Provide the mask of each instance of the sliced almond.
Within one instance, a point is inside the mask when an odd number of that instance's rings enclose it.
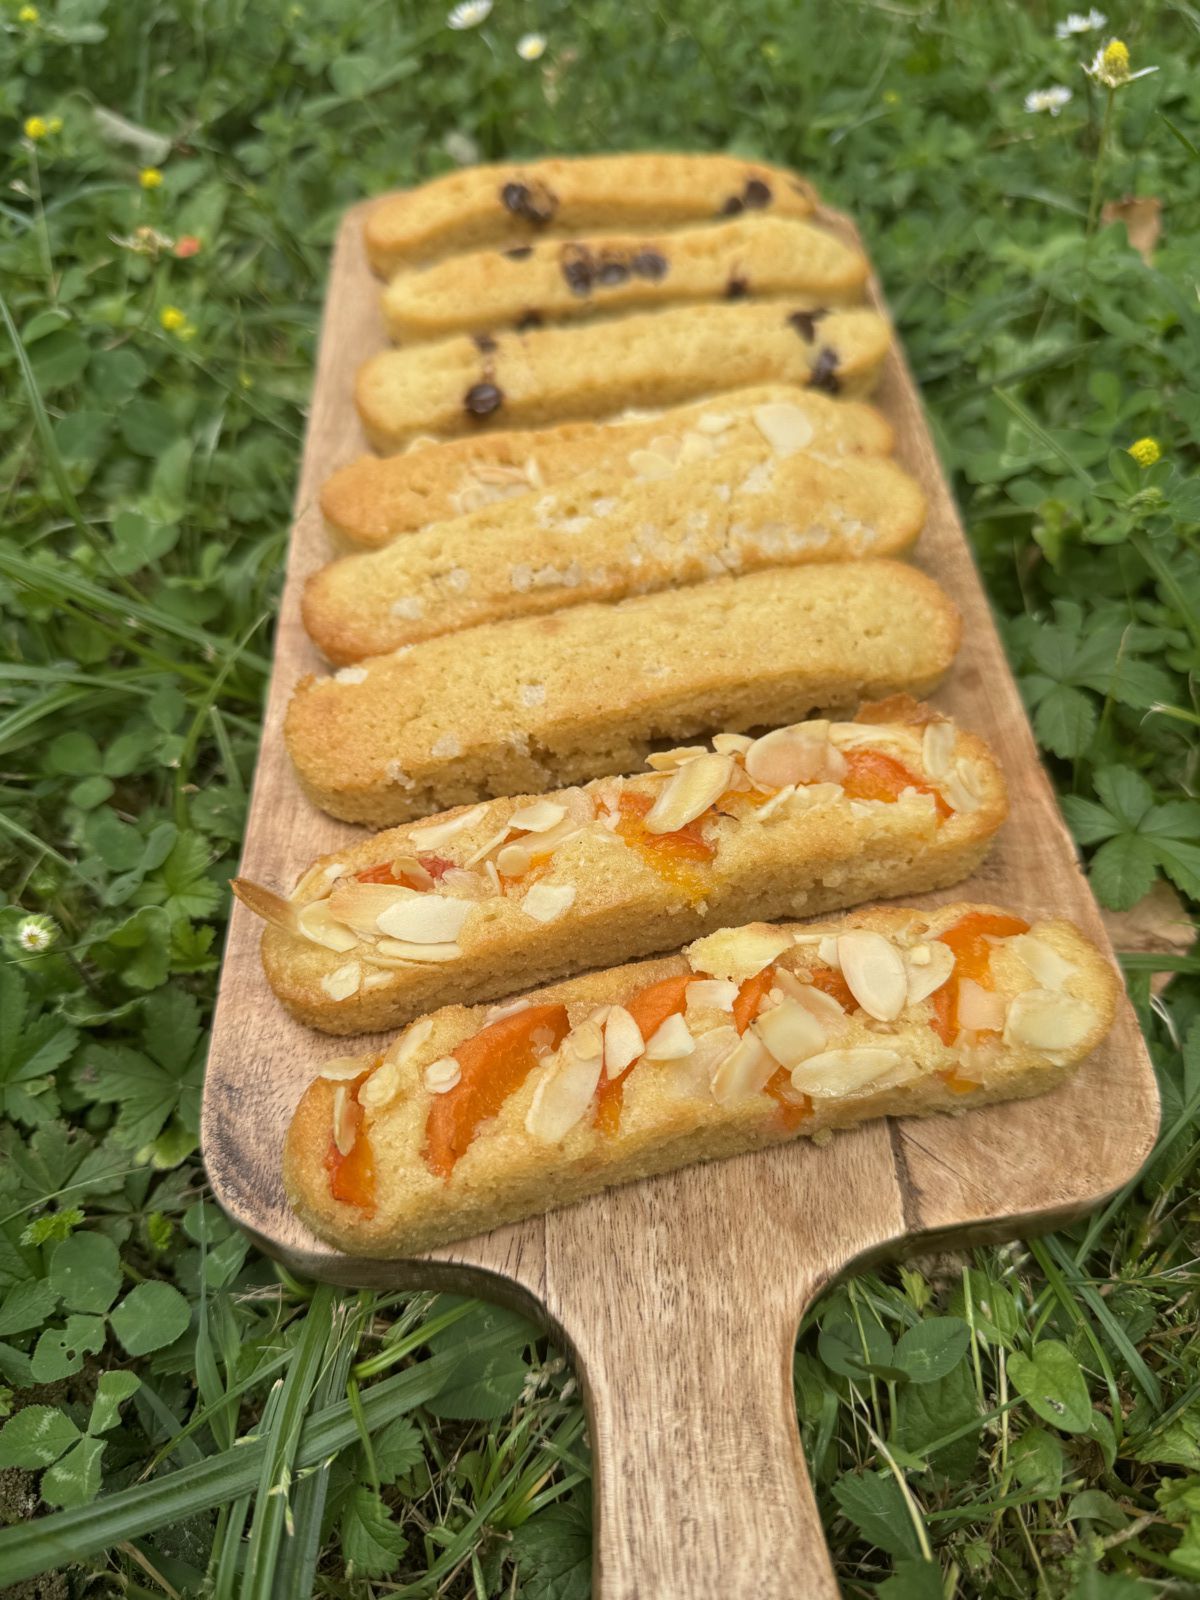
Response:
[[[812,983],[803,983],[792,973],[781,967],[776,971],[776,983],[786,995],[797,1001],[828,1030],[836,1027],[845,1017],[845,1012],[840,1002],[833,996],[818,988]]]
[[[845,771],[844,759],[830,747],[828,737],[830,724],[826,721],[814,721],[776,729],[755,740],[743,757],[745,770],[755,783],[771,788],[810,782],[833,776],[826,769],[827,758],[832,754]]]
[[[969,815],[979,810],[982,804],[978,776],[973,763],[960,758],[951,771],[938,781],[938,786],[943,797],[955,812]]]
[[[797,788],[793,783],[779,789],[762,805],[754,811],[752,821],[761,824],[785,809],[797,794]]]
[[[861,1008],[878,1021],[894,1021],[899,1017],[906,1003],[908,982],[903,959],[892,942],[873,930],[854,929],[838,937],[838,955],[842,973],[851,992]]]
[[[567,806],[543,798],[513,812],[508,819],[509,828],[535,833],[544,833],[558,826],[567,815]]]
[[[676,770],[663,788],[644,821],[644,827],[649,833],[660,834],[672,832],[701,816],[728,787],[734,769],[731,756],[710,752],[688,761]]]
[[[499,873],[507,877],[520,877],[528,871],[532,864],[532,851],[522,843],[512,843],[504,845],[496,854],[495,864]]]
[[[749,1095],[759,1093],[777,1068],[777,1061],[752,1030],[746,1032],[716,1067],[711,1076],[710,1085],[713,1096],[719,1103],[726,1104]]]
[[[760,1014],[751,1025],[751,1029],[761,1040],[777,1063],[789,1069],[822,1050],[828,1041],[827,1029],[800,1001],[786,998],[782,1003]]]
[[[689,430],[683,435],[677,460],[681,464],[689,464],[712,457],[715,453],[716,448],[712,441],[699,432]]]
[[[1045,941],[1031,934],[1019,934],[1003,941],[1005,947],[1011,949],[1043,989],[1050,990],[1062,989],[1078,969],[1066,960]]]
[[[703,745],[678,747],[665,751],[651,753],[646,759],[646,765],[656,772],[671,772],[684,764],[708,753],[707,747]]]
[[[419,891],[402,885],[389,885],[348,881],[335,885],[327,903],[331,915],[338,921],[359,932],[373,934],[381,930],[379,918],[401,904],[423,900],[427,897]],[[391,930],[382,928],[385,933]]]
[[[935,720],[926,724],[922,737],[922,763],[928,777],[937,783],[950,771],[957,740],[957,732],[953,723],[946,720]]]
[[[285,932],[293,934],[297,932],[297,907],[295,903],[276,893],[248,879],[238,878],[233,881],[231,886],[236,897],[254,914]]]
[[[610,1007],[605,1019],[603,1056],[606,1074],[610,1080],[617,1077],[645,1052],[645,1043],[638,1024],[628,1010],[618,1005]]]
[[[1003,1041],[1049,1052],[1071,1051],[1079,1047],[1099,1023],[1099,1015],[1092,1006],[1060,991],[1033,989],[1017,995],[1009,1005]]]
[[[489,1025],[504,1018],[518,1013],[529,1008],[532,1003],[527,997],[522,997],[490,1007],[485,1015],[485,1024]]]
[[[308,940],[338,953],[344,953],[355,948],[360,942],[355,933],[333,914],[329,899],[310,902],[296,913],[295,930]]]
[[[425,1087],[431,1094],[440,1094],[448,1092],[460,1082],[462,1076],[460,1064],[454,1056],[445,1056],[426,1066],[422,1075]]]
[[[841,970],[840,956],[838,946],[838,939],[836,935],[821,935],[817,945],[818,956],[823,964],[833,967],[837,972]]]
[[[646,1043],[645,1052],[647,1058],[660,1061],[677,1059],[691,1054],[695,1047],[695,1040],[689,1029],[683,1016],[675,1014],[666,1019]]]
[[[331,999],[338,1002],[349,998],[358,991],[362,980],[362,968],[358,961],[346,964],[323,976],[321,980],[321,989]]]
[[[377,916],[376,923],[380,932],[394,939],[416,944],[433,945],[456,940],[467,918],[474,908],[472,902],[433,894],[424,894],[396,902]]]
[[[1006,1008],[1005,998],[994,991],[986,989],[970,978],[961,978],[958,985],[956,1001],[957,1021],[962,1028],[971,1031],[987,1030],[1000,1031],[1004,1027]]]
[[[464,865],[470,867],[477,865],[506,841],[509,831],[506,825],[482,843],[467,859]]]
[[[339,1082],[335,1089],[332,1111],[332,1127],[334,1143],[340,1154],[344,1157],[349,1155],[356,1141],[357,1131],[357,1118],[354,1110],[355,1104],[346,1085]]]
[[[934,940],[917,945],[907,953],[905,960],[907,979],[907,1004],[911,1005],[919,1003],[944,985],[954,971],[955,957],[953,951],[941,941]]]
[[[383,937],[372,947],[366,959],[379,965],[402,964],[433,964],[446,963],[459,959],[462,955],[462,947],[455,942],[419,943],[387,937]]]
[[[897,1050],[872,1047],[853,1047],[827,1051],[810,1057],[792,1070],[791,1079],[793,1088],[814,1098],[832,1098],[851,1093],[903,1065],[905,1059]]]
[[[743,753],[750,748],[754,741],[748,735],[733,733],[720,733],[715,735],[712,741],[713,748],[720,754],[736,754]]]
[[[360,1103],[367,1109],[376,1110],[389,1103],[399,1091],[401,1074],[406,1065],[428,1040],[433,1028],[432,1018],[422,1018],[411,1025],[394,1041],[380,1064],[364,1083],[359,1094]]]
[[[777,402],[757,406],[752,413],[755,424],[776,455],[785,458],[804,449],[812,442],[814,431],[810,420],[799,407],[785,402]]]
[[[362,1057],[343,1056],[329,1059],[322,1064],[319,1076],[327,1081],[338,1083],[349,1081],[361,1076],[367,1070]]]
[[[732,417],[725,413],[711,412],[702,414],[696,421],[696,426],[701,432],[712,435],[717,435],[728,430],[733,421]]]
[[[712,1009],[731,1012],[738,993],[738,985],[728,980],[704,979],[690,982],[686,990],[686,1006],[688,1011]]]
[[[555,920],[566,912],[575,901],[577,891],[574,885],[556,885],[537,883],[530,887],[520,901],[520,909],[539,923],[548,923]]]
[[[717,978],[739,983],[761,971],[792,945],[791,934],[765,924],[750,924],[739,928],[720,930],[692,943],[684,952],[693,971]]]
[[[601,1072],[602,1058],[599,1047],[594,1054],[580,1055],[569,1036],[537,1085],[525,1119],[526,1131],[541,1144],[556,1144],[582,1119],[593,1099]]]

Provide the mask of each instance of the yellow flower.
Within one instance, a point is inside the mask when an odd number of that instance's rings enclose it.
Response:
[[[1140,467],[1147,468],[1155,464],[1161,459],[1162,451],[1159,442],[1152,437],[1146,436],[1138,440],[1128,448],[1128,452]]]
[[[185,313],[176,306],[167,306],[161,312],[159,318],[161,327],[167,332],[178,332],[185,327],[187,320]]]
[[[36,7],[32,5],[26,5],[21,7],[18,13],[18,18],[19,22],[29,25],[36,23],[39,19],[39,13]]]
[[[1113,38],[1102,49],[1098,50],[1091,63],[1083,68],[1089,75],[1109,89],[1114,90],[1136,79],[1159,70],[1155,65],[1136,72],[1130,72],[1130,53],[1126,44],[1121,39]]]
[[[153,167],[142,168],[139,174],[139,185],[146,190],[153,190],[161,186],[163,182],[163,175],[160,169]]]
[[[31,116],[25,120],[23,127],[24,135],[33,142],[45,138],[50,130],[47,121],[38,116]]]

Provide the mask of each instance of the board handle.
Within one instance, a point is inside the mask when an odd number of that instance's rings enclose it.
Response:
[[[587,1403],[594,1465],[594,1600],[835,1600],[839,1594],[804,1459],[797,1426],[792,1374],[794,1343],[802,1307],[799,1303],[763,1305],[760,1292],[747,1305],[734,1276],[725,1295],[693,1296],[686,1284],[657,1282],[654,1306],[641,1301],[637,1325],[601,1315],[587,1330],[569,1330]]]

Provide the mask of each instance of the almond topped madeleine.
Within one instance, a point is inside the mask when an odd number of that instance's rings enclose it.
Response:
[[[636,767],[661,743],[722,729],[740,732],[772,727],[902,691],[923,696],[941,680],[957,649],[962,624],[952,603],[929,577],[897,561],[865,560],[758,572],[606,604],[584,604],[546,615],[481,625],[299,682],[288,709],[284,733],[299,779],[313,801],[340,818],[386,826],[494,795],[530,793]]]
[[[711,933],[680,955],[593,972],[494,1008],[449,1006],[415,1022],[384,1054],[330,1059],[298,1103],[285,1143],[284,1174],[290,1202],[315,1233],[350,1254],[390,1257],[418,1251],[572,1202],[618,1183],[883,1116],[952,1111],[1048,1091],[1100,1042],[1114,1017],[1119,981],[1110,965],[1070,922],[1027,919],[988,905],[956,904],[929,911],[872,908],[825,926],[758,923]]]
[[[751,213],[804,218],[814,209],[813,188],[789,170],[731,156],[663,153],[630,153],[475,166],[446,174],[410,190],[386,196],[372,208],[365,226],[366,252],[375,271],[388,277],[399,268],[494,244],[521,245],[535,239],[583,230],[658,229]]]
[[[341,665],[466,627],[598,601],[609,601],[765,568],[904,554],[917,538],[925,519],[926,499],[915,479],[889,459],[859,457],[828,464],[761,436],[755,442],[673,462],[657,455],[639,463],[639,475],[601,469],[582,473],[573,483],[533,498],[493,505],[395,541],[383,549],[343,557],[311,575],[301,606],[307,633],[330,661]]]
[[[813,914],[881,897],[916,893],[957,883],[978,865],[1005,816],[1006,799],[1000,770],[984,743],[915,701],[899,699],[864,710],[856,722],[808,721],[754,738],[734,733],[648,758],[653,771],[629,778],[609,777],[542,796],[498,799],[385,832],[313,863],[287,900],[241,879],[233,886],[245,904],[267,920],[262,959],[272,988],[293,1016],[328,1033],[359,1033],[397,1026],[432,1006],[487,999],[592,966],[614,963],[673,947],[710,929],[753,918]]]
[[[768,382],[788,383],[854,398],[869,397],[891,343],[888,324],[870,309],[824,308],[810,298],[781,303],[735,302],[667,308],[574,327],[532,329],[478,337],[456,335],[431,344],[389,351],[370,358],[359,370],[354,393],[359,414],[372,446],[384,452],[401,448],[420,435],[451,437],[492,427],[531,427],[580,419],[611,417],[632,406],[666,407],[720,392]]]
[[[812,223],[752,213],[728,222],[666,234],[609,234],[540,241],[525,247],[479,251],[455,256],[419,271],[399,272],[381,297],[388,331],[397,342],[414,343],[458,332],[478,333],[570,321],[585,317],[696,302],[807,294],[826,306],[860,301],[869,270],[863,254]]]
[[[400,455],[360,457],[331,476],[321,489],[321,509],[331,530],[356,544],[376,548],[399,536],[509,500],[571,483],[581,472],[607,470],[633,479],[660,476],[674,465],[765,439],[781,457],[801,450],[819,460],[838,461],[850,456],[890,454],[894,441],[893,429],[878,410],[861,402],[837,399],[792,385],[770,384],[725,393],[718,399],[639,416],[621,416],[604,423],[582,421],[534,430],[496,432],[439,442],[415,442]]]

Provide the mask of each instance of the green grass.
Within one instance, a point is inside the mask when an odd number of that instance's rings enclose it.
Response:
[[[208,1199],[197,1151],[198,1096],[230,877],[239,847],[331,231],[340,209],[364,195],[446,169],[464,144],[482,157],[659,145],[738,150],[797,165],[858,216],[890,293],[1048,761],[1101,900],[1129,908],[1164,878],[1192,904],[1200,891],[1198,774],[1200,235],[1200,18],[1183,0],[1120,11],[1110,25],[1155,73],[1109,94],[1080,70],[1108,32],[1057,42],[1049,5],[688,0],[661,10],[609,0],[503,0],[479,30],[447,30],[440,5],[44,0],[35,18],[3,0],[0,501],[0,1416],[0,1578],[18,1595],[583,1597],[589,1591],[589,1462],[578,1392],[561,1358],[513,1315],[427,1295],[347,1295],[294,1282],[249,1248]],[[1200,1305],[1197,1242],[1200,962],[1184,955],[1164,996],[1151,998],[1152,958],[1129,957],[1126,974],[1163,1081],[1165,1132],[1144,1176],[1097,1216],[1049,1239],[860,1276],[823,1299],[801,1333],[795,1379],[802,1429],[839,1575],[848,1596],[1127,1599],[1200,1594]],[[1147,264],[1100,208],[1131,194],[1160,200],[1164,234]],[[1025,111],[1025,93],[1057,83],[1074,90],[1061,115]],[[538,28],[549,42],[539,63],[519,59],[517,37]],[[1148,435],[1163,459],[1143,468],[1126,451]]]

